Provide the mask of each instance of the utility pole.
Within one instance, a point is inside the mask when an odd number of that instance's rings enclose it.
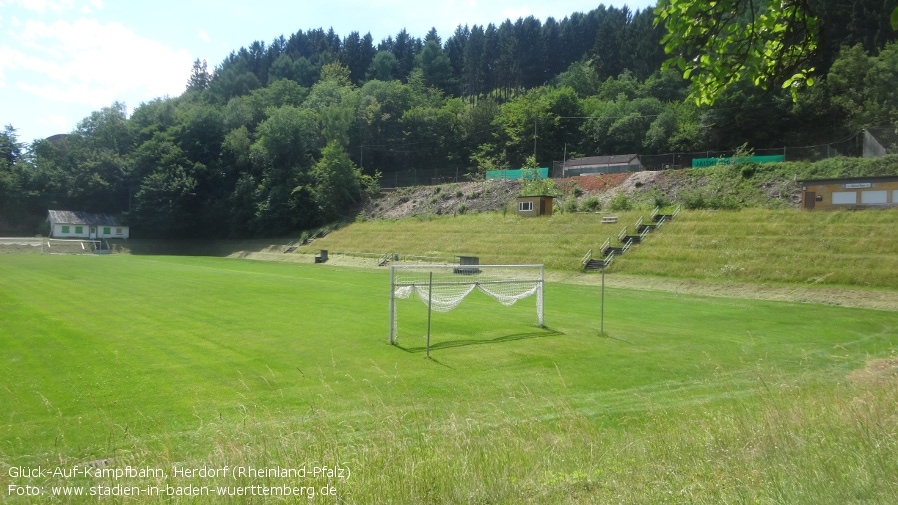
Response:
[[[534,158],[536,158],[537,150],[537,128],[538,114],[537,114],[534,119],[534,148],[533,152]]]

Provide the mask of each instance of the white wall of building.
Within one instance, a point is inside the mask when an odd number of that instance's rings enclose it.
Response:
[[[91,238],[91,229],[92,225],[74,224],[66,224],[56,223],[53,227],[51,236],[55,238]],[[129,238],[129,227],[125,226],[94,226],[95,230],[95,237],[98,239],[125,239]]]

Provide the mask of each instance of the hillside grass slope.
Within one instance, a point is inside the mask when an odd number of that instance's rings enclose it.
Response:
[[[791,209],[745,209],[737,211],[682,210],[678,216],[647,236],[646,240],[615,260],[606,273],[687,279],[717,282],[774,283],[894,290],[898,284],[898,209],[860,212],[808,212]],[[455,255],[479,256],[481,264],[509,264],[542,263],[549,269],[564,272],[579,271],[584,254],[591,248],[595,254],[609,236],[615,244],[619,233],[626,225],[632,233],[634,223],[641,217],[649,219],[649,211],[613,212],[619,219],[618,224],[602,224],[601,214],[567,213],[538,218],[522,218],[511,212],[356,222],[298,249],[299,253],[311,254],[325,248],[332,253],[397,253],[401,259],[419,256],[451,261]]]

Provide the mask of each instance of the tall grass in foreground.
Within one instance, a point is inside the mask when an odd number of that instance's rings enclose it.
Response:
[[[563,399],[557,399],[554,419],[530,418],[527,404],[536,399],[521,391],[501,421],[486,426],[462,415],[442,416],[420,407],[410,410],[380,403],[376,394],[369,398],[370,414],[381,429],[369,431],[337,412],[340,397],[323,398],[319,408],[305,416],[274,421],[272,416],[248,416],[243,424],[207,424],[188,436],[209,451],[187,461],[172,460],[168,449],[176,440],[163,439],[152,445],[137,444],[116,451],[111,464],[117,467],[200,468],[339,467],[347,474],[300,478],[175,478],[170,470],[165,479],[131,479],[129,485],[168,487],[213,486],[333,486],[337,496],[316,496],[314,503],[430,503],[699,503],[804,503],[827,504],[862,503],[898,503],[898,383],[894,378],[877,384],[843,384],[826,392],[805,390],[759,381],[759,402],[698,406],[691,410],[659,411],[616,428],[600,427],[568,407]],[[203,503],[210,498],[185,497],[142,498],[140,502]],[[215,502],[268,503],[272,498],[236,497]],[[74,498],[44,499],[32,502],[81,503]],[[115,486],[120,481],[99,479],[86,484]],[[49,459],[44,466],[69,465],[77,462]],[[1,468],[0,485],[8,486],[7,468]],[[70,479],[44,485],[72,485]]]

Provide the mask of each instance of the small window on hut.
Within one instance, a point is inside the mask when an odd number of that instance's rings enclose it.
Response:
[[[521,201],[523,202],[519,202],[519,211],[522,212],[529,212],[533,211],[533,202],[531,201]]]

